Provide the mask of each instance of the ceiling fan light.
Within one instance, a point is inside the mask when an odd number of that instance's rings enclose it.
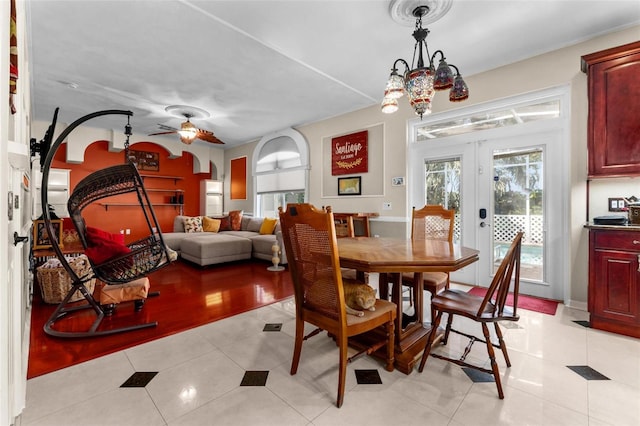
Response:
[[[182,141],[186,143],[184,140],[186,139],[191,140],[187,143],[191,143],[196,136],[197,135],[197,131],[195,127],[190,121],[187,121],[182,123],[181,128],[178,132],[180,136]]]

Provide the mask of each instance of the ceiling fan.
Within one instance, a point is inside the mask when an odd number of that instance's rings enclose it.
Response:
[[[161,124],[158,124],[163,131],[150,134],[148,136],[157,135],[161,135],[177,133],[183,143],[190,144],[196,139],[198,139],[217,144],[224,144],[224,142],[217,138],[212,131],[200,129],[193,125],[190,121],[191,118],[206,118],[210,116],[206,111],[193,107],[181,106],[178,105],[174,106],[169,106],[165,108],[166,111],[171,113],[176,116],[184,117],[187,120],[181,123],[180,129]]]

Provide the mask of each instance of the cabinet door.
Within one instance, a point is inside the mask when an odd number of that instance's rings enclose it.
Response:
[[[600,317],[627,323],[636,323],[638,311],[637,301],[638,289],[638,282],[639,254],[630,252],[596,249],[594,255],[595,279],[593,285],[590,289],[593,293],[590,300],[594,306],[590,306],[590,311]]]
[[[588,68],[589,90],[588,146],[589,152],[589,177],[613,176],[625,176],[640,175],[640,122],[637,115],[640,108],[640,42],[638,42],[585,56],[583,60]]]

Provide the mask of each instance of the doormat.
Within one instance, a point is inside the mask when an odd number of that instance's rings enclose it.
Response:
[[[538,312],[549,315],[555,315],[557,308],[559,302],[552,300],[545,299],[519,294],[518,297],[518,308]],[[483,287],[474,287],[467,293],[479,296],[484,296],[487,289]],[[513,306],[513,294],[509,293],[506,304],[509,306]]]

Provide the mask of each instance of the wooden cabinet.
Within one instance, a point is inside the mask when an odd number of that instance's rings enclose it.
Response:
[[[640,232],[618,230],[590,229],[590,238],[589,286],[588,303],[591,327],[635,337],[640,337],[640,288],[638,284],[640,280]]]
[[[588,123],[589,177],[636,176],[640,176],[640,121],[637,114],[640,109],[640,41],[629,44],[582,56],[582,69],[588,76],[589,115]]]

